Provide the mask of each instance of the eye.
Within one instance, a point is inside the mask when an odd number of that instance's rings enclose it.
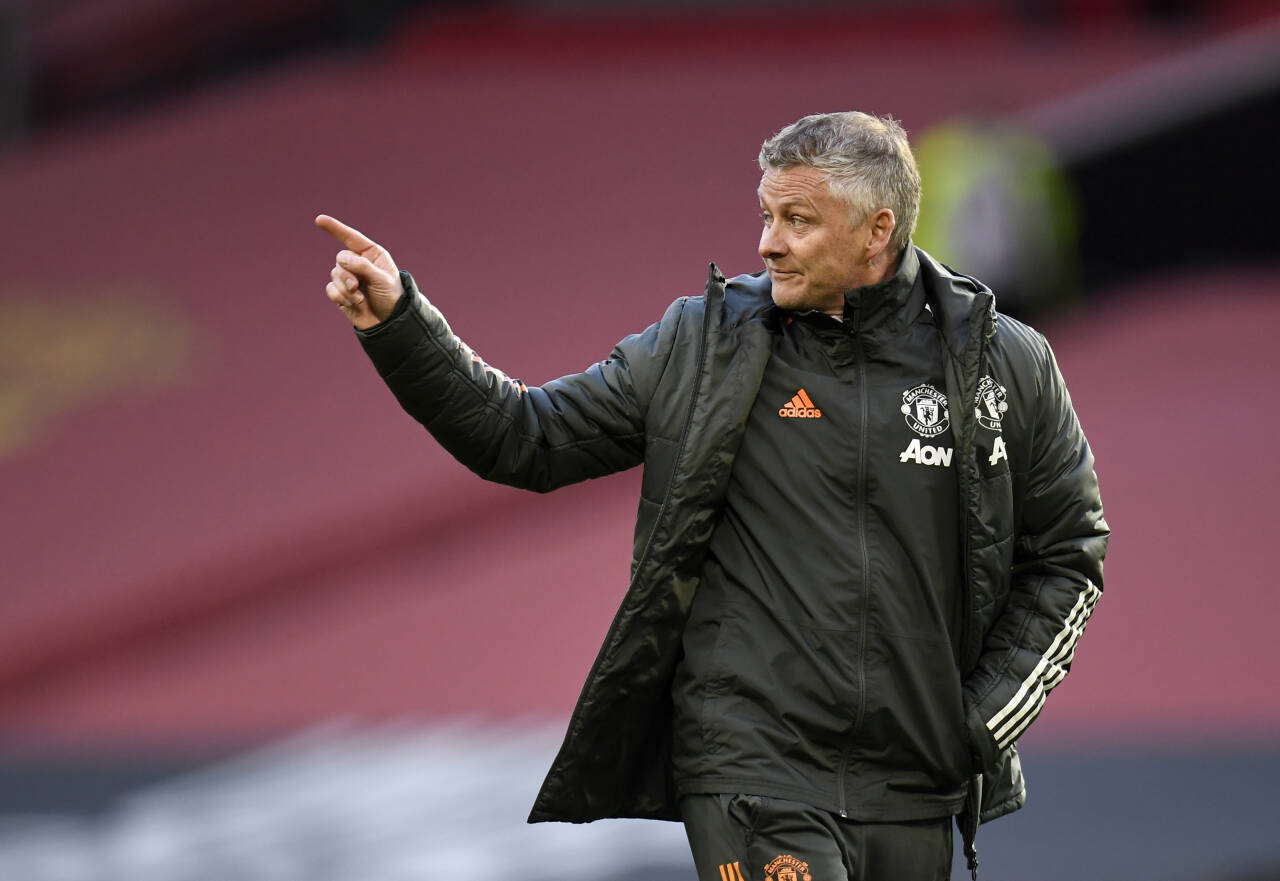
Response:
[[[768,211],[762,211],[760,215],[762,222],[765,226],[769,225],[771,221],[771,217]]]
[[[803,226],[807,224],[807,219],[799,215],[790,215],[788,219],[790,226],[795,227]]]

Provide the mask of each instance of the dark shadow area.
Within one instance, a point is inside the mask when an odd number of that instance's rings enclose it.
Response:
[[[1205,114],[1068,167],[1067,172],[1078,196],[1080,215],[1088,220],[1080,226],[1080,259],[1082,282],[1086,290],[1114,284],[1155,271],[1274,258],[1280,250],[1271,222],[1280,188],[1280,168],[1269,156],[1280,136],[1280,88],[1235,102],[1229,100]]]

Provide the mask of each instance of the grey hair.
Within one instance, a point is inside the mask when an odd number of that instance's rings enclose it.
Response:
[[[758,159],[762,171],[782,170],[800,166],[810,166],[824,173],[834,195],[848,203],[854,224],[861,223],[875,211],[886,207],[892,211],[896,224],[889,242],[890,250],[896,254],[905,249],[915,228],[921,196],[921,179],[905,132],[900,123],[889,116],[879,117],[857,111],[809,115],[783,128],[762,144]]]

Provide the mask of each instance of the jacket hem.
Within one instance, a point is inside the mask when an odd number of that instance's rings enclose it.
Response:
[[[792,800],[837,815],[841,812],[835,801],[809,789],[742,778],[715,776],[683,781],[675,786],[679,797],[697,794],[722,794],[751,795]],[[847,810],[848,818],[860,822],[908,822],[950,818],[959,812],[964,803],[964,791],[952,797],[932,796],[925,798],[903,798],[890,802],[850,803]]]

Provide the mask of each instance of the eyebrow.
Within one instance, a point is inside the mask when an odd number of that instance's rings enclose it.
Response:
[[[799,208],[806,211],[811,211],[815,210],[812,202],[806,198],[800,197],[792,197],[782,200],[776,207],[778,211]],[[758,195],[762,208],[764,203],[763,194],[758,190]]]
[[[780,210],[797,207],[810,211],[814,210],[814,206],[811,200],[803,196],[784,196],[783,199],[777,207]],[[757,192],[758,200],[763,206],[764,198],[764,192],[762,186],[757,186]]]

